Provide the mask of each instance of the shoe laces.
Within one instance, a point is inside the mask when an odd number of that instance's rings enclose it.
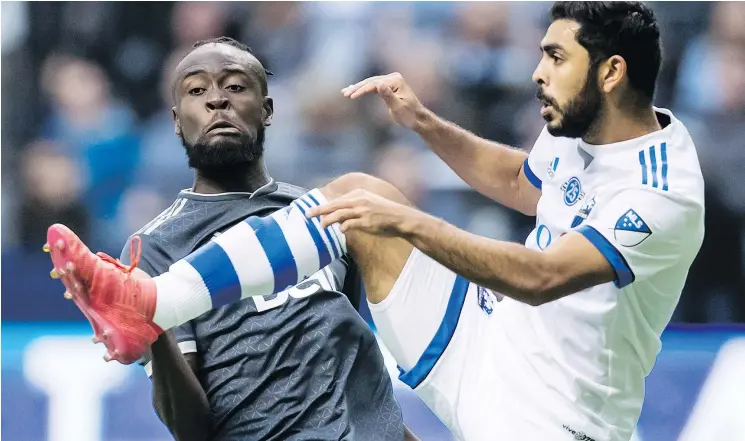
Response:
[[[130,244],[130,265],[125,265],[118,259],[116,259],[103,252],[97,252],[96,255],[105,261],[114,265],[126,274],[130,274],[138,265],[141,257],[142,249],[142,242],[140,236],[134,236]]]

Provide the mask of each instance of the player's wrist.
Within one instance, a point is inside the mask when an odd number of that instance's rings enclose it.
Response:
[[[414,123],[412,129],[421,136],[426,138],[428,133],[429,133],[436,128],[437,116],[430,110],[423,105],[421,103],[414,112]]]

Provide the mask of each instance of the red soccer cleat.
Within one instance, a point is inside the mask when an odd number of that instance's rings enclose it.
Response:
[[[134,238],[131,245],[131,266],[127,266],[104,253],[93,254],[85,244],[68,228],[60,224],[55,224],[48,229],[47,240],[44,250],[50,252],[54,268],[49,275],[54,278],[60,278],[67,289],[65,298],[72,299],[90,322],[94,331],[93,343],[103,342],[108,350],[104,357],[106,361],[115,360],[128,365],[138,360],[163,331],[152,321],[156,304],[156,283],[141,271],[132,274],[138,264],[141,252],[141,242],[138,236]]]

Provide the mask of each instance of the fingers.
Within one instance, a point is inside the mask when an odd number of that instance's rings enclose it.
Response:
[[[312,208],[306,212],[306,218],[312,218],[327,215],[337,210],[344,208],[349,208],[352,206],[349,200],[346,200],[342,198],[339,198],[327,203],[322,205],[317,206]]]
[[[388,107],[395,110],[395,106],[397,106],[400,104],[399,99],[392,90],[386,83],[382,82],[375,83],[377,92],[385,102]]]
[[[351,219],[355,219],[359,217],[359,211],[352,208],[344,208],[335,211],[328,215],[321,217],[321,227],[326,228],[333,224],[338,223],[343,224]]]
[[[377,83],[382,83],[387,85],[393,90],[399,86],[395,83],[403,81],[402,76],[398,73],[392,73],[392,74],[370,77],[359,82],[353,85],[348,86],[342,89],[342,94],[346,97],[353,99],[355,99],[369,93],[378,91]]]
[[[346,97],[350,97],[356,92],[360,91],[360,89],[366,88],[366,86],[373,84],[383,78],[385,76],[373,76],[375,77],[370,77],[363,80],[355,84],[346,87],[342,89],[342,94]],[[374,87],[372,90],[368,90],[368,92],[374,90]]]

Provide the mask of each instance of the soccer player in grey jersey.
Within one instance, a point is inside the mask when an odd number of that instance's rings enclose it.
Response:
[[[360,302],[361,283],[354,263],[337,248],[320,257],[325,268],[281,293],[228,304],[229,292],[222,306],[161,334],[141,361],[152,380],[154,407],[177,441],[312,440],[403,440],[405,430],[400,408],[394,396],[392,384],[374,335],[355,309]],[[184,144],[190,167],[196,171],[194,188],[180,193],[174,204],[132,236],[143,249],[136,262],[129,262],[129,243],[122,254],[122,262],[136,264],[152,277],[167,271],[170,265],[188,255],[248,216],[267,216],[287,206],[307,190],[271,180],[263,161],[264,130],[273,120],[273,100],[268,96],[266,70],[246,46],[225,37],[197,43],[175,70],[173,84],[175,131]],[[212,266],[231,265],[219,256],[205,263]],[[285,254],[290,251],[279,235],[273,240]],[[99,339],[108,331],[94,327]],[[212,280],[219,284],[231,283],[231,279]]]

